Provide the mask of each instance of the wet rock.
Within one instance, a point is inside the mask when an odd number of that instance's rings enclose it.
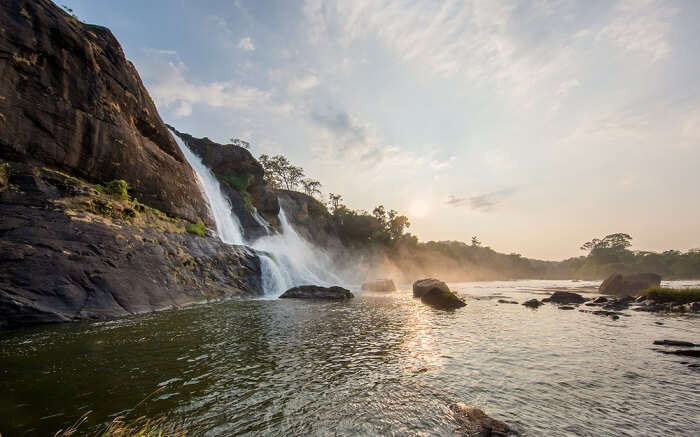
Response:
[[[607,298],[603,296],[598,296],[600,297],[596,297],[591,303],[600,304],[608,302],[608,298]]]
[[[537,308],[542,305],[543,305],[543,303],[533,298],[521,304],[523,305],[530,308]]]
[[[512,301],[501,299],[500,299],[496,302],[504,304],[518,304],[518,302],[516,301]]]
[[[575,308],[576,307],[568,306],[559,306],[558,309],[563,310],[574,310]]]
[[[587,300],[577,293],[562,291],[556,291],[548,298],[543,299],[542,302],[546,302],[560,304],[581,304]]]
[[[421,297],[429,291],[436,288],[445,291],[450,292],[450,290],[446,283],[434,278],[430,278],[419,280],[414,282],[412,288],[414,297]]]
[[[624,316],[628,317],[630,316],[622,313],[612,311],[598,310],[593,311],[585,310],[579,310],[579,311],[584,313],[588,313],[600,316],[608,316],[614,319],[614,320],[619,319],[619,316]]]
[[[421,296],[421,300],[423,303],[438,309],[451,310],[463,307],[466,305],[464,301],[458,297],[451,291],[436,287],[429,290]]]
[[[642,273],[623,275],[619,273],[613,273],[600,284],[599,293],[608,295],[623,296],[636,296],[641,292],[648,288],[660,285],[661,279],[660,275],[653,273]]]
[[[11,162],[10,188],[0,193],[0,325],[15,325],[88,319],[105,319],[186,306],[191,304],[235,297],[256,297],[262,294],[260,263],[258,257],[243,246],[226,245],[214,237],[202,237],[184,233],[185,222],[149,212],[134,212],[125,218],[125,212],[134,205],[118,201],[98,192],[91,185],[70,176],[21,163]],[[99,203],[105,209],[98,214],[93,210]]]
[[[686,349],[670,351],[665,350],[655,349],[657,352],[665,354],[670,354],[682,356],[696,357],[700,357],[700,350],[696,349],[690,350],[684,350]]]
[[[657,321],[653,323],[657,324],[656,325],[662,326],[665,324],[662,322]]]
[[[364,291],[389,292],[396,291],[397,289],[395,284],[392,279],[377,279],[363,283],[361,289]]]
[[[348,290],[338,286],[330,287],[326,287],[310,285],[305,285],[292,288],[283,293],[279,298],[315,299],[324,300],[339,300],[352,298],[355,296]]]
[[[700,346],[700,344],[695,344],[691,342],[675,340],[669,340],[663,339],[665,340],[657,340],[652,343],[655,345],[673,346],[682,347],[691,347]]]
[[[457,435],[462,435],[470,437],[505,437],[518,436],[519,434],[503,422],[490,417],[481,410],[463,403],[458,403],[451,408],[458,425]]]

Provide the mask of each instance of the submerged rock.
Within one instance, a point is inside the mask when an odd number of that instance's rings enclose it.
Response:
[[[691,347],[700,346],[695,344],[691,342],[675,340],[669,340],[663,339],[665,340],[657,340],[652,343],[655,345],[673,346],[682,347]]]
[[[600,297],[595,298],[591,303],[599,304],[606,303],[608,302],[608,298],[607,298],[603,296],[598,296]]]
[[[501,299],[500,299],[496,302],[504,304],[518,304],[518,302],[516,301],[512,301]]]
[[[599,293],[608,295],[623,296],[636,296],[641,292],[648,288],[652,287],[659,286],[661,281],[661,276],[654,273],[642,273],[623,275],[619,273],[613,273],[600,284]]]
[[[437,279],[433,278],[429,278],[416,281],[413,284],[413,297],[421,297],[429,291],[436,288],[447,292],[451,292],[449,288],[446,283]]]
[[[533,298],[521,304],[523,305],[530,308],[537,308],[542,305],[543,305],[543,303]]]
[[[348,290],[339,286],[327,287],[309,285],[305,285],[292,288],[283,293],[279,298],[315,299],[330,300],[339,300],[351,298],[355,296]]]
[[[396,286],[392,279],[376,279],[363,283],[361,289],[364,291],[391,292],[397,290]]]
[[[582,303],[587,300],[577,293],[562,291],[556,291],[548,298],[542,299],[542,302],[546,302],[560,304],[578,304]]]
[[[457,434],[472,437],[505,437],[518,436],[519,434],[503,422],[490,417],[481,410],[463,403],[458,403],[451,408],[458,425]]]

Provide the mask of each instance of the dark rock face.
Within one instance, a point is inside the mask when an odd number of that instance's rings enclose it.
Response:
[[[447,291],[441,288],[432,288],[421,296],[421,302],[435,308],[446,310],[452,310],[466,306],[465,302],[459,298],[452,292],[448,290]]]
[[[546,302],[558,304],[578,304],[582,303],[587,300],[577,293],[561,291],[556,291],[548,298],[542,299],[542,302]]]
[[[433,289],[437,289],[441,290],[445,292],[451,293],[449,287],[443,282],[437,279],[433,278],[419,280],[414,282],[412,288],[414,297],[421,297],[425,294]]]
[[[363,291],[391,292],[397,290],[395,283],[390,279],[374,279],[376,280],[369,281],[365,283],[361,287]]]
[[[12,161],[9,165],[9,185],[0,191],[0,316],[0,326],[91,318],[109,318],[185,306],[196,302],[211,301],[238,296],[257,296],[262,294],[259,259],[244,247],[225,245],[215,238],[195,236],[184,232],[185,221],[165,217],[162,213],[139,212],[137,206],[112,199],[73,177]]]
[[[279,298],[317,299],[320,300],[341,300],[355,297],[350,291],[344,288],[336,286],[332,287],[326,287],[310,285],[301,286],[292,288],[283,293]]]
[[[186,133],[179,132],[173,126],[167,126],[172,129],[218,178],[223,191],[229,199],[233,210],[238,217],[244,230],[246,238],[253,239],[266,234],[266,230],[253,216],[249,206],[254,206],[263,217],[273,225],[276,225],[279,206],[276,193],[265,185],[263,180],[264,170],[262,166],[249,151],[242,147],[231,144],[222,145],[207,138],[196,138]]]
[[[120,45],[109,30],[103,27],[84,24],[64,12],[49,0],[5,0],[0,5],[0,141],[0,158],[10,161],[37,163],[61,170],[95,183],[124,178],[131,186],[133,194],[141,201],[172,216],[182,217],[194,222],[199,218],[210,223],[207,205],[196,183],[194,174],[160,117],[134,66],[125,58]]]
[[[505,437],[518,436],[519,434],[505,423],[490,417],[481,410],[463,403],[458,403],[452,407],[452,411],[458,424],[457,435],[462,435],[470,437]]]
[[[619,273],[615,273],[606,278],[601,284],[599,288],[599,293],[603,294],[619,296],[635,296],[646,289],[652,287],[659,286],[661,281],[661,276],[654,273],[644,273],[624,275]]]
[[[542,305],[543,305],[543,303],[533,298],[521,304],[523,305],[530,308],[535,308],[535,309]]]

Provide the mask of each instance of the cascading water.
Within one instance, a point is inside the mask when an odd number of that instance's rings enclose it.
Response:
[[[216,223],[217,232],[221,240],[228,244],[246,245],[254,249],[260,260],[262,275],[262,283],[265,294],[271,296],[277,296],[293,286],[312,284],[317,285],[333,285],[341,283],[340,279],[330,272],[331,261],[322,250],[314,247],[297,233],[289,222],[284,209],[280,206],[279,219],[282,233],[275,233],[269,224],[255,210],[253,216],[266,229],[267,235],[251,242],[245,241],[240,223],[229,202],[221,190],[218,180],[198,156],[193,153],[180,137],[173,133],[173,137],[199,178]]]
[[[217,232],[220,239],[227,244],[244,244],[243,234],[240,222],[237,217],[232,211],[231,205],[223,193],[218,180],[207,166],[203,164],[202,160],[192,152],[179,136],[171,132],[174,139],[183,153],[186,159],[197,175],[200,181],[216,224]]]

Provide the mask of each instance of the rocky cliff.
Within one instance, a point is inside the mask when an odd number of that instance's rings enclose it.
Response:
[[[207,206],[193,172],[157,112],[134,67],[125,58],[118,43],[108,29],[81,23],[47,0],[7,0],[0,3],[0,205],[0,326],[88,318],[106,318],[153,311],[237,296],[254,296],[262,294],[259,258],[246,247],[224,245],[196,221],[211,223]]]
[[[3,0],[0,4],[0,145],[0,156],[7,160],[30,161],[57,168],[95,183],[118,179],[126,180],[140,200],[173,216],[210,222],[207,206],[197,186],[191,169],[162,121],[134,66],[126,59],[118,42],[108,28],[81,23],[47,0]]]

